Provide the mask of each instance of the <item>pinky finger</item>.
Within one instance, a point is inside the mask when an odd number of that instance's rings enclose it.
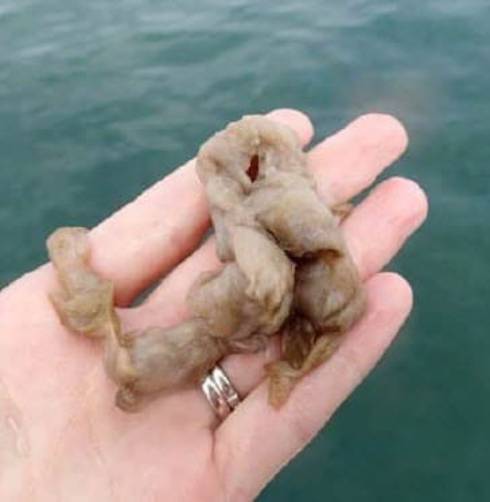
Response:
[[[216,432],[215,462],[222,477],[227,500],[251,500],[258,494],[272,477],[315,436],[340,405],[352,392],[375,365],[396,335],[411,310],[412,302],[412,291],[407,282],[395,273],[379,273],[367,281],[368,308],[363,318],[346,336],[343,343],[329,361],[300,382],[282,409],[276,411],[267,402],[267,381],[258,386]]]

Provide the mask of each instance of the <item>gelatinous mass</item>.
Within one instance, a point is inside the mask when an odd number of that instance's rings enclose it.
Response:
[[[174,326],[149,328],[139,333],[125,333],[114,307],[113,287],[110,281],[102,278],[91,268],[88,230],[80,228],[60,228],[50,236],[47,243],[50,258],[56,270],[61,288],[50,296],[62,323],[72,331],[103,339],[105,346],[105,366],[109,375],[119,387],[116,398],[117,405],[127,411],[137,410],[145,400],[158,394],[197,384],[219,360],[229,354],[262,350],[271,334],[282,333],[282,352],[280,360],[267,366],[270,403],[278,408],[283,404],[298,381],[332,354],[344,332],[361,316],[364,308],[364,294],[357,271],[347,249],[339,227],[339,216],[322,202],[315,189],[315,182],[306,167],[306,157],[294,132],[286,126],[274,122],[262,116],[246,116],[216,134],[203,144],[197,156],[196,169],[207,196],[216,239],[216,252],[223,265],[219,270],[202,273],[188,293],[190,318]]]

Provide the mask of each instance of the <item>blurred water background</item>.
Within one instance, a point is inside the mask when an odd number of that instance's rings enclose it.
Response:
[[[0,285],[45,261],[44,239],[56,226],[68,224],[91,226],[193,155],[201,142],[228,121],[250,112],[264,112],[277,107],[298,107],[313,118],[318,140],[364,112],[379,111],[395,114],[406,124],[412,141],[408,153],[390,172],[419,180],[431,198],[431,218],[391,266],[410,279],[416,292],[415,312],[385,359],[306,451],[291,463],[261,495],[260,501],[445,501],[490,501],[489,449],[490,399],[489,273],[490,49],[490,5],[486,0],[347,0],[340,2],[317,0],[269,2],[237,0],[175,1],[125,0],[0,0]]]

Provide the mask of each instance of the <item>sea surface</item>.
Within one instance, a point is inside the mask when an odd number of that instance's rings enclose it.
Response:
[[[409,151],[389,173],[416,179],[426,190],[432,203],[429,221],[390,266],[410,279],[415,291],[415,309],[408,323],[380,365],[335,416],[326,429],[265,489],[259,501],[366,502],[460,502],[490,500],[490,223],[490,3],[486,0],[404,0],[284,1],[0,0],[0,282],[2,286],[46,260],[43,240],[57,225],[94,225],[190,157],[202,141],[229,121],[250,112],[263,112],[279,107],[296,107],[310,114],[316,126],[316,141],[346,124],[360,114],[376,111],[394,114],[406,124],[411,140]]]

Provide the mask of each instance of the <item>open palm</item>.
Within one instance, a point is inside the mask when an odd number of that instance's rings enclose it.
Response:
[[[222,365],[243,398],[243,403],[220,425],[199,389],[183,391],[156,400],[138,414],[125,414],[114,406],[114,386],[105,375],[101,360],[102,347],[95,341],[68,333],[60,324],[46,294],[56,288],[55,274],[48,264],[18,280],[0,293],[0,500],[59,501],[245,501],[253,499],[273,475],[313,437],[378,360],[411,310],[412,297],[409,285],[397,274],[379,272],[423,221],[428,210],[425,195],[413,181],[395,177],[381,183],[344,221],[343,228],[348,245],[364,281],[368,298],[368,312],[346,336],[342,345],[328,362],[301,381],[284,407],[278,411],[267,404],[263,365],[278,356],[277,339],[263,353],[228,357]],[[211,239],[201,246],[201,241],[210,224],[204,192],[194,171],[194,164],[191,160],[91,231],[92,263],[96,271],[115,282],[119,311],[126,331],[174,324],[187,316],[185,297],[189,287],[199,273],[219,266]],[[331,205],[346,201],[369,186],[380,172],[398,158],[406,146],[406,133],[396,120],[386,115],[368,115],[360,118],[309,150],[309,163],[324,201]],[[295,129],[306,146],[313,134],[312,125],[305,115],[293,110],[277,110],[268,116]],[[165,279],[141,307],[127,308],[138,294],[165,274]]]

